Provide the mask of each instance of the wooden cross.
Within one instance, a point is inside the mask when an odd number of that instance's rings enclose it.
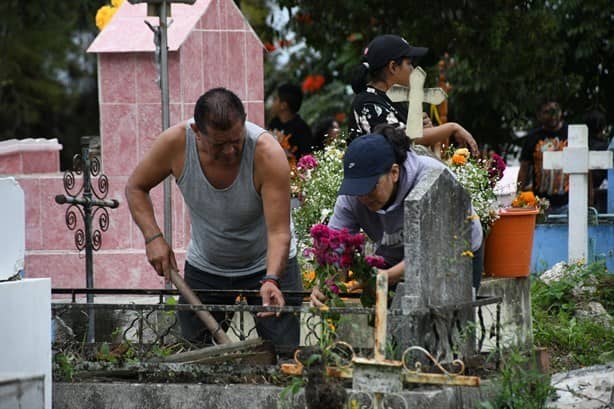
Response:
[[[393,85],[387,92],[387,96],[394,102],[403,102],[408,101],[409,104],[406,128],[406,135],[412,140],[422,137],[423,133],[422,108],[422,103],[428,103],[438,105],[442,103],[448,96],[442,88],[423,88],[426,76],[425,70],[418,66],[412,70],[409,79],[410,88],[397,84]]]
[[[588,171],[594,169],[612,169],[613,155],[611,151],[588,151],[588,129],[586,125],[569,125],[568,132],[568,146],[559,152],[543,152],[543,169],[562,169],[564,173],[569,174],[568,261],[572,262],[580,260],[586,260],[588,253],[588,227],[587,218],[588,196]]]

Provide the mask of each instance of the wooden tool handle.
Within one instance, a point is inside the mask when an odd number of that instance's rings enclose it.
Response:
[[[205,310],[196,310],[195,313],[199,317],[206,327],[211,333],[218,344],[226,344],[231,343],[230,339],[210,312]],[[202,305],[202,302],[190,288],[176,270],[172,269],[170,273],[170,278],[173,283],[181,294],[188,302],[191,305],[197,306]]]

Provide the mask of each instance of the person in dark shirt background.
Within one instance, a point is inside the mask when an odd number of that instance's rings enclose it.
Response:
[[[568,125],[563,121],[561,106],[551,98],[544,98],[540,104],[536,114],[540,126],[529,132],[522,150],[520,160],[520,167],[517,181],[519,190],[530,190],[540,197],[550,200],[550,207],[547,212],[553,214],[562,213],[567,213],[568,197],[568,178],[561,169],[551,170],[543,169],[543,151],[561,151],[567,144]]]
[[[313,142],[312,149],[315,151],[324,149],[324,147],[334,142],[339,137],[340,131],[340,126],[334,116],[325,116],[317,121],[314,125],[312,130],[313,136]]]
[[[303,96],[301,88],[298,85],[287,83],[278,87],[270,110],[272,118],[267,128],[274,133],[280,132],[289,137],[289,142],[292,152],[297,160],[302,156],[312,152],[312,135],[310,127],[301,117],[298,113],[302,103]]]
[[[589,151],[602,151],[608,149],[608,136],[607,131],[608,129],[607,118],[604,112],[599,108],[595,108],[583,114],[583,122],[587,125],[589,133]],[[604,169],[594,169],[589,171],[589,206],[593,207],[600,213],[607,213],[607,186],[608,182],[607,177],[608,171]]]

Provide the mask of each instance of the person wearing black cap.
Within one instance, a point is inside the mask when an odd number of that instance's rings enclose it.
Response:
[[[361,228],[376,245],[375,254],[384,257],[390,285],[393,290],[404,275],[404,243],[403,239],[404,223],[404,200],[416,184],[429,170],[438,169],[450,170],[438,160],[425,155],[417,155],[410,147],[410,142],[403,131],[397,127],[384,124],[374,128],[375,133],[361,136],[350,143],[344,157],[344,176],[335,205],[333,213],[328,225],[335,230],[347,229],[352,233],[357,233]],[[472,221],[471,230],[471,248],[475,253],[481,248],[483,233],[479,220],[476,216]],[[316,306],[321,306],[326,297],[315,287],[311,295],[311,301]],[[477,265],[474,269],[473,286],[478,290],[482,270]]]
[[[375,126],[382,123],[395,124],[405,129],[407,121],[407,106],[393,103],[385,93],[395,84],[409,87],[409,77],[417,60],[426,54],[429,49],[422,47],[412,47],[406,40],[399,36],[387,34],[378,36],[365,48],[362,59],[362,63],[355,68],[351,84],[356,95],[352,103],[352,111],[349,117],[349,132],[350,140],[372,132]],[[414,140],[415,144],[430,146],[438,142],[447,143],[448,137],[453,137],[458,145],[468,147],[475,156],[479,154],[477,143],[469,132],[457,123],[451,122],[434,127],[430,127],[430,120],[428,120],[422,137]]]

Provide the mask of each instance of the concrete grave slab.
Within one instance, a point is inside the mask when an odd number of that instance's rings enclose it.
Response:
[[[20,272],[24,267],[25,243],[25,208],[24,191],[13,177],[8,178],[0,178],[0,214],[0,250],[0,281],[6,280]]]

